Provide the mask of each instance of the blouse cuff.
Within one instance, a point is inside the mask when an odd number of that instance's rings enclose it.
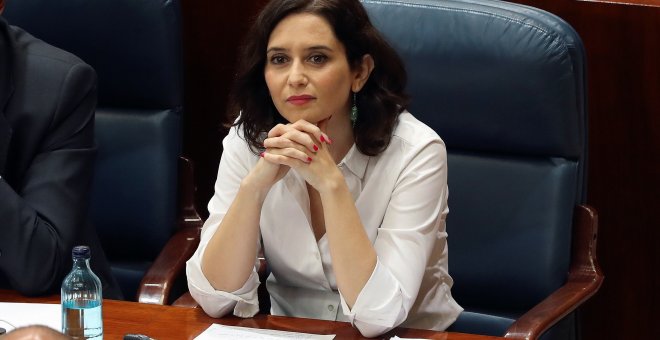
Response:
[[[250,276],[244,285],[234,292],[226,292],[214,289],[202,272],[199,264],[191,258],[187,264],[186,273],[188,277],[188,284],[191,295],[200,305],[207,314],[212,317],[221,317],[227,314],[233,306],[233,314],[238,317],[247,318],[254,316],[259,312],[258,290],[259,282],[258,274],[253,270]]]
[[[402,309],[402,295],[399,284],[385,267],[381,263],[377,258],[377,263],[371,276],[359,294],[352,309],[349,308],[340,292],[340,298],[343,311],[348,318],[350,322],[363,332],[362,334],[366,336],[363,330],[365,328],[369,329],[380,328],[379,332],[396,327],[406,318]]]

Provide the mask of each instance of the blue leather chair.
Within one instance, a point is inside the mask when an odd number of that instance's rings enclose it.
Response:
[[[436,130],[446,143],[448,151],[449,213],[447,222],[450,272],[455,281],[452,292],[455,298],[466,310],[449,330],[471,333],[533,339],[544,333],[544,338],[572,339],[577,337],[575,309],[598,290],[603,278],[596,261],[596,212],[586,204],[587,127],[585,53],[579,36],[564,20],[538,9],[500,1],[482,0],[363,0],[374,24],[402,56],[409,72],[410,112]]]
[[[120,285],[125,298],[157,303],[166,303],[178,275],[195,248],[198,228],[185,228],[181,225],[199,227],[202,221],[194,209],[191,186],[180,190],[182,183],[192,185],[190,164],[181,159],[183,98],[180,8],[178,1],[140,0],[17,0],[8,2],[4,15],[12,24],[22,27],[36,37],[75,54],[94,67],[98,75],[98,105],[96,113],[96,132],[98,152],[91,207],[91,217],[97,229],[114,274]]]

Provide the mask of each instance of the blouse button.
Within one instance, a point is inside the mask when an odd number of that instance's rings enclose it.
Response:
[[[328,305],[328,310],[332,312],[334,310],[334,306],[332,305]]]

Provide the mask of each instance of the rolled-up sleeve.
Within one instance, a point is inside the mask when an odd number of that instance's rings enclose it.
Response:
[[[251,317],[257,314],[259,310],[259,304],[257,291],[260,283],[256,271],[254,270],[244,285],[239,289],[233,292],[227,292],[215,290],[201,271],[201,257],[204,252],[197,252],[187,263],[186,273],[188,278],[188,284],[189,290],[192,296],[200,305],[207,314],[212,317],[222,317],[229,313],[232,309],[235,316],[246,318]]]
[[[351,323],[358,328],[363,335],[367,337],[373,337],[384,333],[388,331],[405,320],[407,313],[401,308],[403,304],[403,298],[400,286],[396,280],[378,260],[376,266],[372,275],[358,297],[352,309],[349,308],[343,297],[340,293],[342,307]]]
[[[253,317],[259,310],[259,306],[257,290],[260,283],[257,271],[259,267],[259,262],[255,253],[255,268],[250,276],[241,288],[233,292],[216,291],[202,272],[201,263],[207,244],[218,228],[238,191],[242,179],[248,172],[252,165],[254,157],[249,150],[246,143],[242,138],[234,126],[223,141],[224,151],[220,163],[215,186],[215,192],[208,205],[210,216],[205,222],[201,234],[200,243],[194,255],[187,261],[186,270],[189,290],[192,296],[210,317],[221,317],[233,310],[233,314],[239,317]]]

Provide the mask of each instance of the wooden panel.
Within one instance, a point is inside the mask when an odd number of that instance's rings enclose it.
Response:
[[[233,76],[238,47],[254,16],[267,0],[219,1],[197,0],[183,0],[182,7],[184,57],[185,112],[184,119],[184,154],[194,162],[197,190],[196,201],[200,212],[205,219],[208,215],[206,206],[212,194],[222,148],[221,142],[227,131],[223,126],[225,119],[227,96]]]
[[[653,6],[660,7],[660,0],[577,0],[580,1],[603,2],[604,3],[613,3],[629,5]]]
[[[660,8],[568,0],[523,0],[515,1],[548,10],[567,20],[582,37],[587,50],[590,147],[588,203],[599,211],[600,230],[598,252],[605,278],[601,291],[581,309],[584,339],[660,339],[660,331],[655,323],[658,316],[660,277],[660,252],[655,244],[660,238],[660,208],[658,198],[660,190],[660,62]]]

